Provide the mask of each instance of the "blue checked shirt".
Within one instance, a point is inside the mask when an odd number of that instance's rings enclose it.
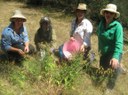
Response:
[[[17,34],[12,28],[12,22],[10,25],[3,30],[1,40],[1,48],[5,51],[9,50],[13,45],[19,45],[24,44],[24,43],[29,41],[28,34],[26,27],[23,25],[23,26],[20,30],[20,34]]]

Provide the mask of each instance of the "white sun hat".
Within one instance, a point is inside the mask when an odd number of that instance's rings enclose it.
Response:
[[[10,21],[12,21],[17,18],[23,19],[25,23],[26,19],[27,20],[25,16],[22,14],[20,10],[15,10],[14,14],[10,19]]]
[[[87,5],[84,3],[79,3],[77,9],[80,10],[87,10]]]
[[[117,6],[114,4],[107,4],[105,8],[100,11],[100,14],[104,16],[104,12],[107,11],[113,13],[117,14],[116,15],[115,19],[116,17],[117,19],[120,15],[120,14],[117,10]]]

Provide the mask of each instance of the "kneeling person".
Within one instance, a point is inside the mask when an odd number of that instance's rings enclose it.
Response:
[[[40,26],[35,35],[34,41],[36,46],[37,52],[41,53],[42,51],[43,53],[49,49],[49,51],[51,47],[55,47],[55,42],[56,36],[54,32],[53,31],[51,21],[49,17],[45,16],[41,18],[40,23],[39,21]]]
[[[26,18],[21,12],[22,11],[16,10],[14,14],[10,19],[11,22],[10,25],[3,30],[1,40],[1,47],[3,51],[6,51],[4,52],[8,54],[7,55],[10,61],[15,61],[15,62],[19,61],[18,62],[22,60],[23,59],[25,54],[28,53],[32,53],[34,51],[34,47],[31,45],[29,45],[29,41],[28,34],[27,30],[24,24],[24,21],[25,23],[27,19]]]

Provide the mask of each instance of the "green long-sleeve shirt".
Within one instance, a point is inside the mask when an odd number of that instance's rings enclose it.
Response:
[[[98,45],[99,51],[101,54],[102,55],[107,54],[111,54],[113,58],[115,58],[119,60],[119,56],[123,51],[123,30],[122,26],[119,22],[115,20],[108,25],[108,27],[105,27],[105,22],[106,21],[102,20],[99,25],[97,30],[98,40]]]

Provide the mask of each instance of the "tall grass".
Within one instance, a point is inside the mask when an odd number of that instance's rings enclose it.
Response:
[[[40,61],[38,58],[28,57],[29,58],[24,61],[23,60],[22,66],[19,67],[19,66],[13,64],[12,66],[11,63],[1,63],[0,70],[5,72],[0,73],[2,74],[4,73],[5,74],[1,77],[5,79],[0,79],[1,81],[5,80],[7,81],[7,85],[11,87],[11,88],[6,89],[6,86],[2,81],[0,86],[3,88],[0,91],[1,94],[2,92],[2,95],[18,95],[19,93],[21,94],[30,95],[31,89],[35,89],[36,91],[35,90],[36,95],[52,95],[58,95],[66,93],[69,93],[74,95],[75,93],[70,91],[75,90],[77,91],[75,86],[76,84],[80,84],[83,81],[77,81],[82,79],[81,78],[82,76],[86,74],[90,76],[91,77],[85,77],[92,80],[98,82],[96,79],[97,77],[96,74],[99,73],[99,72],[97,68],[92,68],[91,63],[90,65],[89,61],[82,60],[83,58],[81,54],[77,55],[73,60],[69,61],[65,61],[60,64],[62,65],[59,65],[54,62],[54,58],[51,55],[51,53],[46,53],[46,55],[43,60]],[[103,76],[99,77],[98,78],[98,79],[102,79],[103,77]],[[80,94],[81,94],[81,92],[77,93]],[[31,95],[35,95],[33,94],[31,94]],[[13,90],[15,89],[16,91]],[[40,94],[43,93],[45,94]],[[102,74],[100,73],[102,75],[104,74]],[[5,86],[5,90],[4,88]],[[67,92],[68,91],[70,92]]]

